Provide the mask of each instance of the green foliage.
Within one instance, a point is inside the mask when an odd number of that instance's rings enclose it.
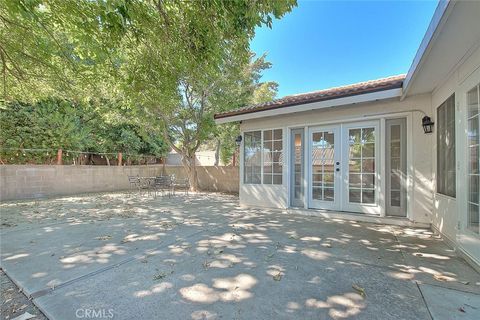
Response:
[[[95,108],[95,104],[79,103],[57,99],[46,99],[33,104],[29,104],[18,102],[2,103],[0,114],[0,125],[2,129],[0,133],[1,158],[10,163],[49,163],[55,159],[56,149],[105,153],[113,153],[122,152],[132,155],[153,155],[159,157],[164,156],[169,149],[158,131],[145,132],[140,125],[129,120],[128,114],[123,114],[117,110],[111,112],[109,104]],[[53,151],[23,151],[17,149],[53,149]],[[64,157],[71,158],[78,154],[65,152]]]

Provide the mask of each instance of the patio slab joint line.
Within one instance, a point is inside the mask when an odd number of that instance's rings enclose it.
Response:
[[[75,278],[68,280],[58,285],[53,288],[48,288],[39,290],[33,293],[28,296],[29,299],[35,299],[45,295],[54,291],[72,284],[85,279],[120,266],[124,264],[132,261],[144,259],[149,253],[148,252],[142,255],[135,255],[119,262],[105,267],[91,272]],[[162,248],[176,243],[179,240],[176,240],[171,242],[165,243],[157,247],[148,250],[149,252],[153,252]],[[188,239],[204,231],[205,230],[201,230],[193,233],[185,237],[185,239]]]
[[[423,293],[417,281],[415,281],[416,286],[420,293],[425,306],[429,314],[431,319],[433,320],[434,319],[432,314],[431,313],[430,309],[426,301]]]

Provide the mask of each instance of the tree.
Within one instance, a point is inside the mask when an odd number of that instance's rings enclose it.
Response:
[[[75,103],[71,101],[58,99],[47,99],[31,104],[16,102],[5,103],[0,110],[0,143],[2,147],[0,157],[9,163],[49,163],[55,160],[55,153],[56,149],[83,151],[94,153],[110,153],[125,152],[127,156],[148,155],[159,157],[165,156],[168,150],[159,130],[147,131],[139,124],[128,116],[128,111],[121,108],[112,108],[111,104],[104,101],[101,106],[96,106],[94,102],[88,103]],[[70,160],[79,155],[77,152],[65,152],[64,157]],[[109,156],[105,155],[108,163],[109,163]],[[31,151],[22,151],[27,148]],[[32,149],[42,149],[37,151]]]
[[[238,104],[220,103],[229,89],[222,86],[229,83],[232,70],[239,70],[249,62],[249,43],[257,27],[264,25],[271,27],[274,18],[279,19],[296,5],[296,0],[239,0],[233,1],[127,0],[3,0],[5,5],[0,6],[0,57],[2,71],[3,95],[7,101],[27,97],[31,101],[50,96],[58,96],[82,102],[99,96],[112,101],[120,100],[134,111],[139,123],[150,129],[161,127],[164,137],[171,146],[181,151],[186,166],[192,166],[197,144],[210,137],[214,128],[212,114],[224,108],[233,108]],[[195,189],[194,171],[188,170]]]

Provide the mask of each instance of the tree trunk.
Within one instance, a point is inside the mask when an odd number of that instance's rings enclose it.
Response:
[[[220,139],[217,139],[217,141],[215,153],[215,161],[214,165],[217,166],[219,165],[219,161],[220,151],[221,143]]]
[[[186,171],[190,186],[190,190],[194,192],[198,191],[198,181],[196,167],[196,161],[195,153],[194,155],[189,157],[187,156],[182,156],[182,163],[185,170]]]
[[[110,166],[110,162],[108,157],[109,156],[105,155],[105,158],[108,166]]]

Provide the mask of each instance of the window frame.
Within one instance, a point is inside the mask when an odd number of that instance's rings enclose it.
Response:
[[[246,175],[245,171],[246,167],[245,150],[246,150],[244,141],[243,146],[243,162],[242,167],[243,171],[243,184],[248,185],[284,185],[284,178],[283,178],[285,162],[284,147],[284,129],[281,127],[275,127],[277,128],[262,129],[258,129],[246,131],[243,132],[243,138],[247,134],[256,132],[260,132],[260,153],[261,157],[260,162],[260,183],[248,182],[246,180]],[[268,174],[271,175],[271,183],[265,183],[264,181],[265,153],[264,149],[265,139],[265,131],[271,131],[272,135],[271,139],[267,140],[274,145],[275,142],[281,141],[281,148],[279,158],[282,157],[282,161],[275,162],[272,158],[271,165],[272,172]],[[281,172],[274,174],[274,164],[281,164]],[[277,129],[281,131],[281,139],[274,139],[274,133]],[[279,176],[282,183],[274,183],[274,176]],[[276,151],[270,150],[269,152],[272,153]]]
[[[436,181],[435,190],[437,194],[455,199],[456,199],[456,178],[457,174],[456,157],[456,98],[455,93],[453,93],[439,105],[436,109],[437,124],[436,137]],[[445,136],[450,133],[452,143],[450,156],[454,159],[449,159],[447,158],[449,146],[445,142]],[[450,172],[453,172],[452,181],[447,181]],[[453,190],[448,190],[448,185],[453,186]],[[440,172],[441,168],[441,164],[443,164],[443,172]],[[453,119],[449,119],[449,115],[453,115]],[[448,110],[449,106],[454,110]],[[440,127],[443,123],[444,128]],[[440,109],[444,107],[444,111]]]

